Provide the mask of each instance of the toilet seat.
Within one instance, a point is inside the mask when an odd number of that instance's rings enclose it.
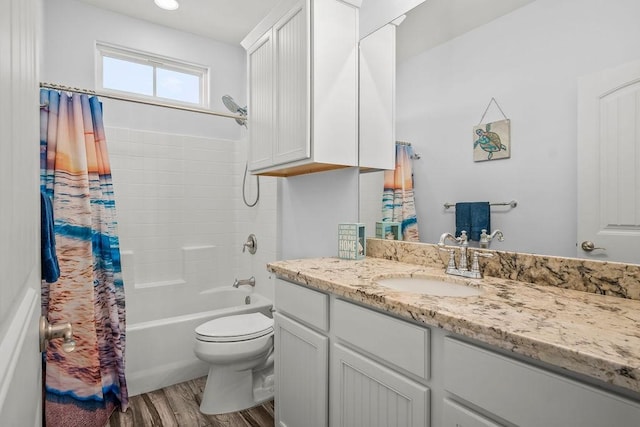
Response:
[[[268,317],[260,312],[222,317],[207,322],[198,326],[195,330],[197,339],[202,341],[211,342],[234,342],[252,340],[273,333],[273,319]]]

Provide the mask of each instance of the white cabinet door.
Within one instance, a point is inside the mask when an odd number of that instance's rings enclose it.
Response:
[[[308,29],[309,22],[308,9],[305,1],[300,1],[273,26],[275,69],[275,123],[276,127],[273,157],[273,164],[279,164],[310,158],[309,115],[309,96],[310,88],[309,57],[310,41]]]
[[[331,365],[331,427],[342,427],[364,426],[371,427],[422,427],[429,426],[430,419],[429,410],[429,392],[428,388],[403,376],[392,370],[338,344],[332,346]]]
[[[250,150],[249,169],[253,170],[270,166],[272,162],[272,157],[274,134],[273,124],[274,112],[273,60],[272,31],[265,33],[247,52],[249,89],[249,113],[250,117],[249,132]]]
[[[276,425],[280,427],[319,427],[328,426],[328,338],[280,314],[274,313],[275,323],[275,397]]]
[[[619,67],[583,77],[579,82],[578,103],[578,203],[577,256],[631,263],[640,263],[640,208],[640,109],[640,60]],[[582,251],[582,242],[592,242],[596,247],[607,248],[590,251]]]

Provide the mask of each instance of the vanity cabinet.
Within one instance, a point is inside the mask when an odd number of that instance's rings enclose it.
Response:
[[[277,279],[275,291],[276,323],[276,418],[278,426],[393,426],[496,427],[500,426],[633,427],[640,425],[640,402],[610,392],[607,388],[556,373],[559,369],[506,353],[491,346],[477,344],[439,328],[413,323],[305,286]]]
[[[247,51],[248,87],[249,168],[255,175],[289,176],[358,165],[358,11],[360,0],[283,0],[241,43]]]

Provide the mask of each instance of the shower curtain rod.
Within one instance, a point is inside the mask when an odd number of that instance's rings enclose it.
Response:
[[[90,95],[106,98],[156,106],[164,107],[186,111],[193,112],[246,121],[246,117],[238,115],[218,112],[202,108],[174,105],[157,101],[138,99],[121,95],[117,95],[85,89],[78,88],[57,84],[40,82],[40,87],[44,88]]]

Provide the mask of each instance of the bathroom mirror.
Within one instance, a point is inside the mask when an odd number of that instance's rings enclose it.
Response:
[[[620,259],[612,247],[587,252],[578,247],[586,238],[578,237],[579,205],[578,157],[585,148],[584,137],[589,131],[578,129],[579,113],[585,106],[579,102],[579,82],[589,76],[640,58],[640,30],[629,16],[640,13],[640,6],[621,0],[598,2],[535,0],[429,0],[411,10],[397,30],[396,101],[396,140],[410,142],[421,158],[413,161],[416,206],[421,242],[436,243],[441,233],[455,231],[455,207],[446,209],[443,204],[467,201],[518,202],[517,207],[491,206],[491,228],[504,231],[505,242],[491,242],[491,249],[634,263],[640,264],[640,251],[626,250]],[[508,159],[473,161],[473,128],[478,125],[492,97],[499,103],[489,106],[482,124],[507,118],[511,121],[511,153]],[[367,224],[368,235],[375,235],[375,222],[381,216],[382,171],[360,175],[360,221]],[[630,247],[640,248],[640,182],[626,185],[624,197],[635,200],[636,216],[613,227],[613,233],[620,231],[637,236]],[[627,148],[637,159],[640,143],[636,137]],[[589,239],[598,248],[598,234]],[[625,162],[624,151],[616,161]]]

